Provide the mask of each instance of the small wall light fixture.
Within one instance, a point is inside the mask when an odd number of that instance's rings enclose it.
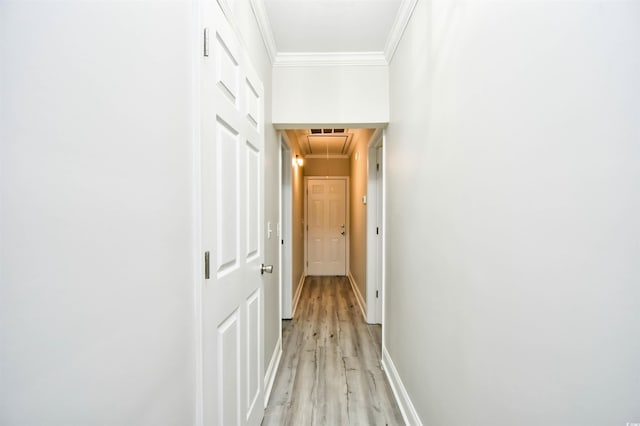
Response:
[[[303,158],[296,154],[296,155],[292,162],[293,164],[293,166],[303,166]]]

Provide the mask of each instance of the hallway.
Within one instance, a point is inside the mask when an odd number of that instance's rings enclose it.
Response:
[[[381,326],[365,324],[347,277],[307,277],[294,319],[283,323],[283,355],[262,425],[402,425],[403,420],[381,366]]]
[[[640,0],[321,0],[65,1],[0,0],[0,426],[250,426],[265,425],[612,426],[640,424]],[[308,278],[309,263],[309,180],[347,178],[345,219],[333,222],[334,252],[345,252],[344,278]],[[361,305],[370,321],[384,316],[383,329],[363,323]],[[290,305],[303,293],[295,317]]]

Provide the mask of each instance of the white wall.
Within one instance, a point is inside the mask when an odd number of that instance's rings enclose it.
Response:
[[[362,307],[366,311],[367,287],[367,206],[363,201],[363,196],[367,196],[368,166],[368,144],[374,131],[373,129],[362,129],[355,134],[353,142],[354,147],[350,157],[350,168],[349,195],[350,199],[349,210],[349,272],[356,285],[359,292],[358,298]]]
[[[305,158],[303,168],[304,176],[349,176],[350,172],[350,160],[347,158]]]
[[[305,225],[304,214],[304,178],[308,162],[305,158],[303,167],[293,164],[291,160],[297,156],[303,157],[295,132],[285,131],[286,139],[290,145],[289,158],[287,163],[282,166],[290,168],[290,186],[289,188],[291,200],[291,211],[290,213],[291,227],[288,231],[290,242],[285,244],[285,249],[291,250],[290,256],[291,266],[291,276],[285,278],[288,282],[283,281],[283,285],[290,285],[291,289],[290,294],[291,299],[292,315],[295,308],[296,297],[301,290],[300,284],[303,280],[305,275],[304,254],[305,246],[304,229]],[[288,314],[285,318],[291,318]]]
[[[0,425],[188,425],[194,422],[193,247],[191,101],[191,2],[114,1],[88,2],[71,0],[66,2],[4,1],[0,3],[1,70],[0,219]]]
[[[295,295],[300,291],[299,287],[305,275],[304,257],[305,249],[305,240],[304,195],[305,188],[303,167],[294,166],[292,169],[291,181],[292,217],[292,228],[291,232],[292,238],[292,297],[295,304]],[[298,145],[293,138],[289,138],[292,143],[291,154],[292,158],[302,154]],[[297,307],[292,304],[293,310]]]
[[[371,127],[376,124],[389,122],[388,66],[345,65],[341,66],[318,66],[278,66],[273,69],[273,122],[280,128],[296,128],[302,125],[312,123],[322,123],[340,125],[350,125],[346,127]]]
[[[390,68],[391,119],[387,148],[387,242],[386,345],[423,425],[476,424],[480,425],[581,426],[621,425],[640,421],[640,338],[640,244],[640,143],[640,3],[633,1],[420,1]]]
[[[194,422],[195,388],[193,208],[192,59],[196,47],[193,2],[107,1],[98,4],[79,1],[53,2],[0,2],[1,95],[0,218],[0,423],[33,425],[116,424],[186,425]],[[265,263],[278,265],[278,245],[274,230],[278,221],[277,144],[271,118],[271,67],[248,0],[234,2],[234,19],[265,88],[265,221],[272,223],[273,237],[265,241]],[[265,369],[280,337],[278,271],[264,277]]]

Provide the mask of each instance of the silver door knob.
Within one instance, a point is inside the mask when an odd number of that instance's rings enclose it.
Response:
[[[261,264],[261,274],[262,276],[265,272],[271,274],[273,271],[273,265],[269,265]]]

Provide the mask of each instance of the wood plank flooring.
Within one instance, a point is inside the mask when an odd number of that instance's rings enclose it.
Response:
[[[404,425],[403,420],[381,366],[381,326],[365,324],[347,277],[306,277],[296,315],[293,320],[283,322],[283,355],[263,421],[262,426],[351,425]]]

